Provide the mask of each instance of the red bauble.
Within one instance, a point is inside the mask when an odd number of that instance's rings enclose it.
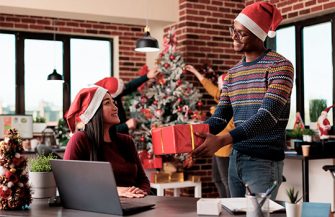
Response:
[[[164,66],[164,68],[168,69],[170,66],[170,64],[169,63],[165,63]]]
[[[182,112],[182,108],[179,106],[178,105],[177,110],[178,112]]]
[[[145,96],[142,96],[141,98],[141,102],[142,104],[146,104],[148,100],[149,99]]]
[[[169,58],[171,61],[175,60],[176,57],[172,54],[169,56]]]
[[[143,136],[141,136],[140,139],[141,142],[145,142],[145,137]]]
[[[180,79],[176,81],[177,86],[180,86],[182,83],[182,79],[181,81]]]
[[[153,104],[156,105],[158,105],[158,101],[156,100],[154,100]]]
[[[198,107],[202,107],[203,105],[202,101],[198,101],[197,104]]]
[[[180,96],[177,100],[179,103],[183,101],[183,100]]]

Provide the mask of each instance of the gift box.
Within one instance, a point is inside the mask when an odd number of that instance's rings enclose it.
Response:
[[[158,169],[162,168],[163,164],[162,162],[162,158],[159,157],[159,158],[156,157],[152,159],[143,159],[142,162],[143,168],[148,169]]]
[[[193,175],[188,176],[188,180],[187,178],[188,181],[197,182],[201,182],[201,176]]]
[[[184,180],[184,173],[182,172],[173,172],[175,173],[171,173],[170,176],[170,182],[183,182]]]
[[[204,142],[204,139],[193,134],[197,132],[200,133],[209,133],[209,126],[206,124],[181,124],[179,125],[169,126],[165,127],[161,127],[152,129],[152,138],[153,150],[155,155],[171,154],[182,153],[187,153],[193,150],[198,146]]]
[[[165,183],[170,181],[170,174],[161,172],[155,172],[150,174],[150,182],[153,183]]]

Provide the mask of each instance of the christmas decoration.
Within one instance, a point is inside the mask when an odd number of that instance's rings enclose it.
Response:
[[[191,123],[199,122],[201,115],[193,115],[196,109],[202,108],[202,103],[198,103],[203,95],[199,93],[198,89],[184,79],[184,68],[185,64],[181,55],[176,49],[177,43],[176,36],[174,30],[170,30],[166,37],[164,38],[163,51],[159,54],[157,62],[160,73],[155,82],[147,84],[145,88],[131,100],[130,112],[131,116],[139,121],[138,127],[132,134],[137,144],[139,150],[144,149],[151,153],[152,153],[152,146],[151,131],[153,128],[176,124]],[[197,111],[196,114],[201,114],[203,111]]]
[[[0,209],[5,210],[24,209],[28,207],[32,200],[31,195],[30,187],[28,183],[28,176],[25,171],[27,164],[26,157],[22,156],[23,148],[21,142],[22,142],[17,131],[14,129],[10,129],[4,141],[0,142],[0,204]]]

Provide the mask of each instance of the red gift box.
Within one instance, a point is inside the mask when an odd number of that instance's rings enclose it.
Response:
[[[204,139],[198,136],[194,135],[195,132],[202,133],[209,133],[209,126],[206,124],[182,124],[178,125],[156,128],[152,129],[152,137],[153,151],[155,155],[171,154],[182,153],[187,153],[193,150],[198,146],[204,142]]]
[[[158,157],[160,158],[155,157],[157,158],[149,159],[143,159],[142,162],[143,168],[148,169],[158,169],[162,168],[163,164],[162,162],[162,158]]]

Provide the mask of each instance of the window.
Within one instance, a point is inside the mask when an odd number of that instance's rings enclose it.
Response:
[[[0,34],[0,51],[1,49],[0,56],[1,62],[0,67],[0,71],[1,83],[6,85],[0,85],[0,114],[15,114],[15,34]]]
[[[25,54],[24,58],[25,62],[25,114],[32,114],[34,118],[39,117],[44,117],[48,123],[53,122],[56,124],[63,115],[63,98],[62,83],[58,82],[53,82],[47,81],[47,77],[53,70],[55,68],[59,74],[63,74],[62,72],[63,64],[62,60],[63,48],[63,43],[59,41],[40,40],[30,39],[25,39]]]
[[[310,108],[310,101],[314,99],[324,99],[329,107],[335,103],[333,91],[334,77],[333,59],[334,61],[333,47],[334,35],[331,33],[335,30],[334,23],[335,13],[323,16],[285,25],[278,29],[276,39],[275,46],[277,51],[289,59],[293,64],[295,68],[295,81],[291,99],[292,104],[291,107],[290,119],[287,128],[292,129],[296,111],[300,112],[304,121],[307,126],[311,126],[309,106]],[[331,109],[328,113],[328,118],[332,125],[334,113]]]
[[[76,39],[70,39],[71,55],[71,101],[73,100],[80,89],[89,85],[93,84],[99,80],[103,78],[111,75],[111,62],[110,43],[107,41],[96,40]]]
[[[110,39],[91,37],[82,37],[58,34],[55,39],[53,34],[2,31],[1,31],[0,32],[0,47],[2,51],[0,54],[1,59],[0,70],[1,80],[5,85],[0,85],[0,114],[31,114],[35,117],[45,117],[49,125],[55,125],[67,110],[71,102],[70,89],[74,96],[79,89],[95,82],[107,76],[112,76],[113,58],[113,41]],[[64,76],[64,83],[51,82],[47,81],[47,77],[54,69]]]

